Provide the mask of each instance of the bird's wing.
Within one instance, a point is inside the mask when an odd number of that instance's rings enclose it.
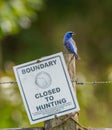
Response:
[[[69,51],[73,53],[77,53],[77,49],[75,41],[71,38],[66,42],[66,47]]]
[[[72,44],[75,51],[77,54],[77,48],[76,43],[71,37],[69,40]]]
[[[71,52],[71,50],[69,42],[65,42],[67,43],[64,45],[66,49],[70,52]]]

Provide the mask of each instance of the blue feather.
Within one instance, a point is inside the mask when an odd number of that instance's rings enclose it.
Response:
[[[79,60],[80,58],[77,52],[77,47],[75,42],[72,38],[72,37],[74,33],[72,32],[68,32],[64,35],[64,39],[63,40],[65,48],[71,53],[75,56],[76,60]]]

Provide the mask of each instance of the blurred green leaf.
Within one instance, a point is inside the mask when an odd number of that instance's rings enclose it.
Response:
[[[40,11],[41,10],[43,5],[43,1],[41,0],[12,0],[6,1],[8,0],[2,0],[0,3],[0,28],[1,32],[0,37],[1,38],[7,35],[12,34],[17,34],[15,33],[19,32],[20,28],[22,28],[26,29],[30,27],[33,19],[34,20],[35,20],[37,16],[37,15],[36,11]]]

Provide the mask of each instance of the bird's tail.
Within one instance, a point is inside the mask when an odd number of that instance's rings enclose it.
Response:
[[[80,58],[78,54],[74,53],[69,62],[70,65],[70,62],[73,60],[74,56],[76,60],[80,60]]]
[[[74,57],[75,57],[76,60],[80,60],[80,59],[79,55],[75,53],[75,55],[74,53],[70,60],[68,64],[68,68],[69,70],[69,66]]]
[[[76,60],[80,60],[80,56],[79,55],[75,53],[74,55]]]

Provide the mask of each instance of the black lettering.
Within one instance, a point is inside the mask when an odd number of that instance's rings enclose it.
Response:
[[[29,73],[30,73],[30,68],[26,68],[26,72]]]
[[[60,88],[56,88],[56,91],[59,92],[60,92]]]
[[[31,67],[30,68],[31,71],[35,71],[35,66]]]
[[[54,64],[56,64],[56,60],[53,60]]]
[[[50,103],[44,105],[46,105],[46,108],[49,108],[50,107]]]
[[[39,65],[32,66],[28,68],[24,69],[21,70],[22,74],[24,74],[36,71],[37,70],[43,69],[43,68],[55,65],[56,64],[56,60],[54,60],[41,64],[37,64]]]
[[[24,68],[22,71],[22,74],[25,74],[26,73]]]
[[[37,111],[41,110],[42,109],[41,106],[36,106]]]
[[[35,98],[37,98],[38,100],[39,96],[38,94],[37,94],[35,94]]]
[[[43,96],[47,96],[48,95],[47,91],[44,91],[43,94]]]
[[[53,65],[52,61],[47,62],[49,63],[49,66]]]
[[[44,68],[44,64],[40,64],[40,68],[43,69]]]
[[[49,108],[54,107],[60,105],[61,105],[67,102],[65,98],[64,98],[51,102],[38,106],[36,106],[37,111],[41,111],[40,110]]]
[[[66,103],[66,99],[64,97],[62,100],[62,103]]]
[[[49,67],[49,64],[47,63],[45,63],[45,67]]]
[[[52,94],[52,90],[48,90],[48,95],[51,95]]]
[[[56,88],[52,89],[52,93],[55,94],[56,93],[56,89],[54,89]]]

